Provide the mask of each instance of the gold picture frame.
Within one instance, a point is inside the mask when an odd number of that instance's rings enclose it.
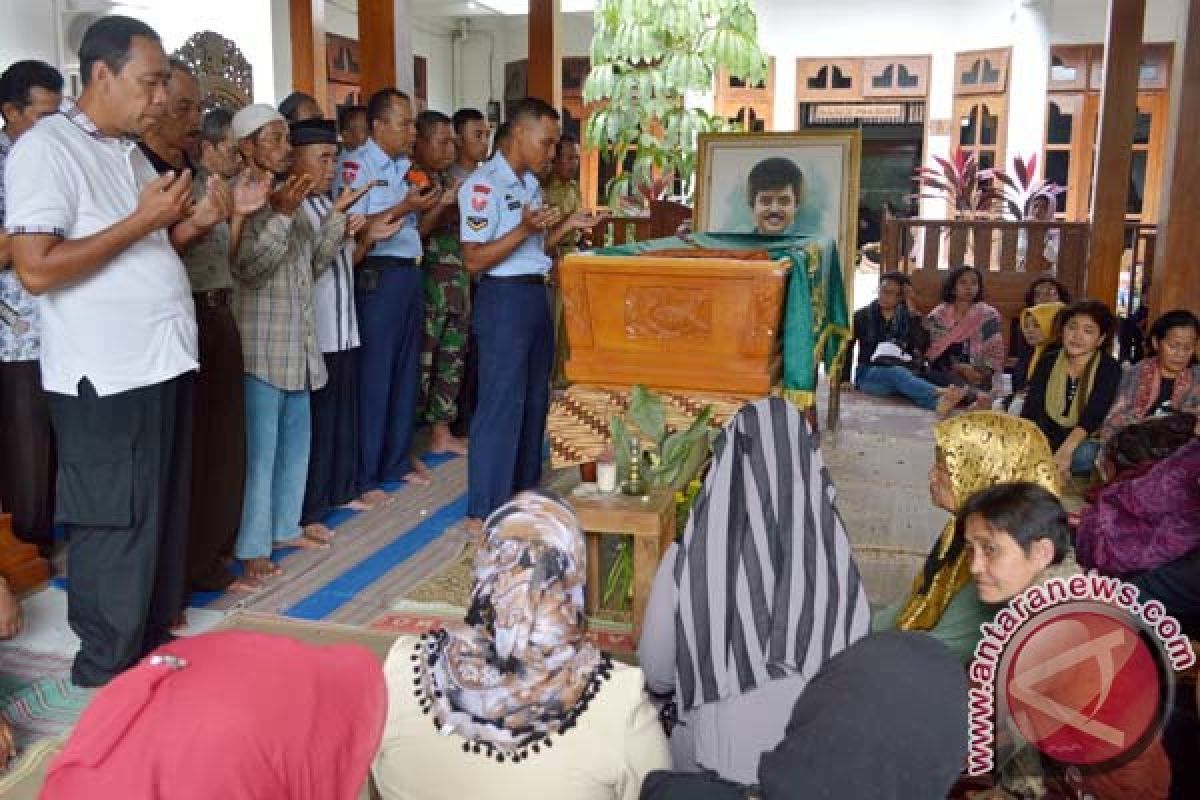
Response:
[[[734,232],[738,227],[730,222],[744,222],[738,211],[727,206],[735,188],[743,197],[741,211],[747,212],[748,202],[744,198],[748,166],[770,156],[785,156],[797,164],[805,178],[801,208],[807,209],[808,215],[797,219],[795,232],[828,236],[836,240],[845,276],[852,272],[857,244],[857,217],[861,155],[861,132],[856,129],[831,129],[799,132],[733,133],[706,133],[698,136],[694,215],[694,229],[699,232]],[[814,219],[819,220],[819,229],[806,230],[801,226]],[[835,222],[831,224],[826,210],[836,208]],[[819,179],[819,186],[810,186],[809,176]],[[724,202],[726,207],[713,209],[716,202]],[[821,192],[821,198],[810,195],[810,190]],[[836,190],[837,197],[829,197],[830,190]]]

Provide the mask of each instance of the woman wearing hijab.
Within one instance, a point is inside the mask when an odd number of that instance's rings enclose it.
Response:
[[[1047,338],[1052,336],[1054,310],[1046,320],[1039,315],[1036,328],[1031,331],[1027,323],[1027,314],[1039,306],[1046,306],[1060,309],[1072,301],[1068,288],[1050,275],[1043,275],[1034,281],[1026,291],[1021,313],[1012,319],[1010,325],[1008,358],[1013,365],[1013,389],[1018,392],[1023,390],[1032,374],[1032,369],[1037,360],[1035,350],[1043,338],[1037,335],[1039,328]]]
[[[1045,437],[1033,422],[992,411],[977,411],[940,422],[934,428],[936,448],[935,464],[930,473],[930,493],[933,504],[955,515],[972,494],[998,483],[1022,481],[1034,483],[1060,496],[1060,474]],[[950,518],[934,545],[906,600],[898,606],[881,610],[872,622],[875,629],[921,630],[930,632],[966,662],[970,660],[980,635],[979,625],[993,617],[995,610],[983,604],[971,583],[970,558],[956,519]]]
[[[559,498],[527,490],[493,512],[484,524],[484,540],[475,558],[472,602],[464,624],[418,637],[400,637],[384,665],[390,692],[386,730],[373,775],[383,800],[456,800],[479,797],[520,800],[536,797],[588,800],[630,800],[638,796],[645,773],[669,767],[669,753],[657,712],[644,695],[642,671],[615,664],[586,640],[583,614],[586,561],[584,537],[573,512]]]
[[[88,706],[62,752],[50,766],[40,800],[76,800],[80,798],[120,798],[126,800],[354,800],[362,789],[382,734],[387,698],[378,660],[369,650],[355,646],[316,647],[285,637],[229,630],[181,639],[160,648],[100,690]]]
[[[681,541],[667,550],[652,587],[638,653],[651,692],[675,697],[678,719],[670,737],[674,769],[682,771],[708,770],[737,783],[754,783],[761,754],[779,743],[796,699],[827,660],[867,633],[870,611],[847,536],[834,504],[835,492],[815,439],[797,408],[781,398],[765,398],[742,408],[721,432],[714,445],[714,460]]]
[[[654,773],[646,778],[641,800],[741,800],[750,796],[769,800],[809,800],[820,797],[841,800],[921,800],[945,797],[961,771],[967,749],[967,687],[964,671],[952,653],[926,634],[890,631],[867,636],[831,659],[818,673],[796,702],[782,742],[762,756],[757,771],[757,791],[700,773]]]

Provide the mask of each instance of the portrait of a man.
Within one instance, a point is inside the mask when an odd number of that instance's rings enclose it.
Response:
[[[803,174],[794,161],[785,157],[770,157],[760,161],[750,170],[746,184],[746,195],[754,223],[755,232],[766,235],[781,235],[787,233],[795,222],[796,212],[803,192]]]

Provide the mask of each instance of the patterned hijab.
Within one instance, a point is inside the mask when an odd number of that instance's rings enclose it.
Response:
[[[475,556],[472,602],[464,624],[432,637],[421,677],[439,729],[515,756],[521,748],[569,727],[609,667],[606,658],[585,638],[584,589],[586,570],[584,537],[573,511],[557,496],[526,490],[495,511],[484,523],[484,542]]]
[[[979,411],[965,414],[940,422],[934,429],[937,449],[949,474],[957,504],[961,506],[974,493],[998,483],[1024,481],[1036,483],[1057,495],[1061,494],[1058,471],[1048,442],[1035,424],[1024,419],[993,411]],[[904,630],[929,630],[934,627],[953,598],[970,580],[969,563],[962,536],[957,533],[957,519],[950,519],[936,542],[897,617],[897,627]]]
[[[813,435],[795,405],[774,396],[746,405],[728,422],[714,444],[714,461],[687,526],[675,561],[677,668],[680,703],[687,710],[749,692],[774,680],[795,676],[810,679],[830,658],[867,633],[870,618],[867,600],[844,526],[834,503],[836,493]]]
[[[1031,380],[1040,358],[1048,347],[1055,344],[1055,321],[1059,312],[1067,306],[1059,301],[1032,306],[1021,311],[1021,322],[1022,328],[1026,327],[1028,320],[1037,326],[1042,335],[1042,340],[1034,347],[1027,372],[1026,379]]]

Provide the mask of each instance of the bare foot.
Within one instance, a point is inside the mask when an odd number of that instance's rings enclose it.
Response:
[[[263,589],[264,585],[259,579],[246,576],[236,578],[227,588],[226,591],[236,593],[253,593]]]
[[[302,533],[299,537],[280,542],[276,542],[272,545],[275,550],[291,548],[321,550],[327,549],[330,547],[329,543],[315,540]]]
[[[464,528],[470,538],[477,543],[482,539],[483,533],[483,520],[473,517],[467,517],[464,522]]]
[[[436,454],[449,453],[460,455],[467,455],[468,449],[468,444],[466,439],[454,436],[451,432],[448,425],[440,423],[433,425],[429,451]]]
[[[254,580],[264,580],[282,574],[282,570],[267,558],[261,557],[242,561],[244,574],[248,578]]]
[[[364,504],[368,509],[376,507],[386,502],[390,499],[390,495],[382,490],[378,489],[374,489],[366,492],[358,498],[357,502]]]
[[[959,386],[949,386],[941,394],[937,402],[936,411],[940,418],[945,418],[960,404],[966,395],[966,389]]]
[[[339,508],[357,511],[362,511],[369,510],[370,506],[358,499],[356,499],[339,506]]]
[[[413,470],[407,473],[403,476],[403,480],[420,486],[427,486],[432,484],[432,473],[424,463],[414,457],[412,458]]]
[[[303,527],[303,533],[304,537],[320,543],[327,544],[331,543],[335,535],[333,531],[322,523],[314,523]]]

